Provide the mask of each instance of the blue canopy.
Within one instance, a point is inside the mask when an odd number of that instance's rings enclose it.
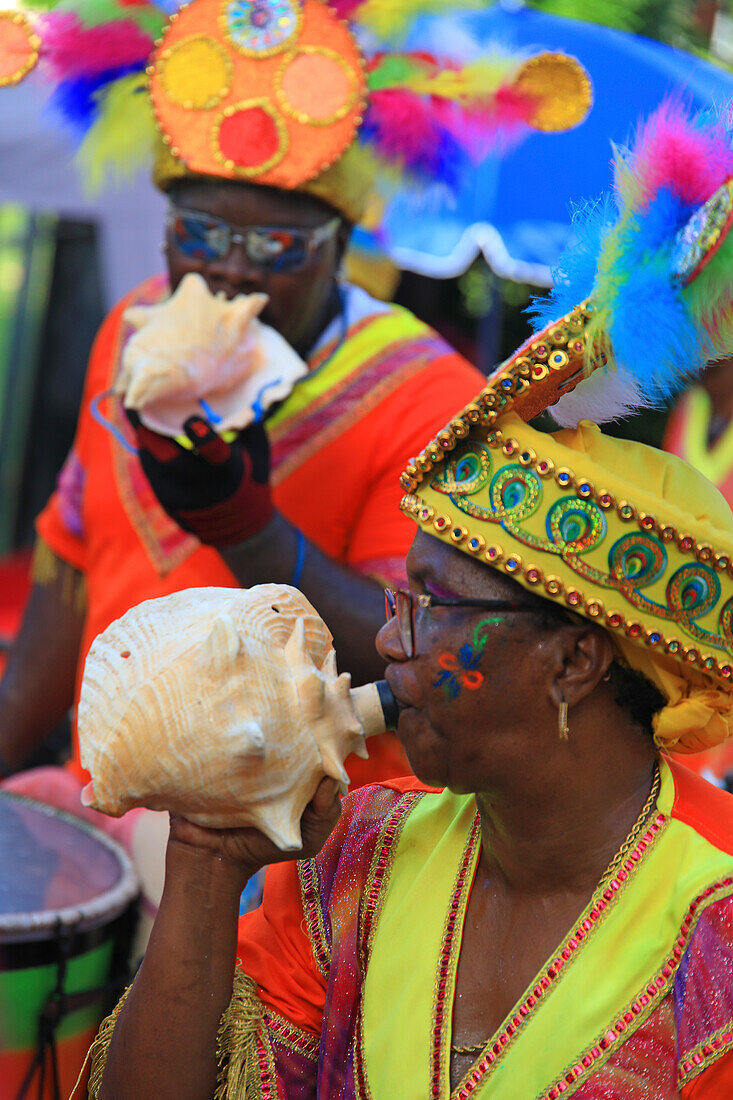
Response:
[[[386,214],[379,246],[402,268],[437,277],[451,277],[463,272],[481,251],[499,276],[542,286],[551,284],[550,270],[570,237],[570,204],[595,199],[609,187],[612,144],[626,145],[636,124],[671,94],[681,95],[695,110],[724,105],[733,98],[733,74],[688,53],[645,38],[596,25],[550,15],[505,0],[483,10],[442,19],[422,19],[412,28],[409,47],[464,55],[496,45],[531,54],[544,50],[565,52],[578,58],[589,72],[594,88],[594,105],[585,121],[569,132],[532,134],[510,153],[488,157],[464,183],[456,201],[436,188],[419,197],[408,192],[397,197]],[[361,229],[355,236],[355,246],[369,250],[375,244]]]

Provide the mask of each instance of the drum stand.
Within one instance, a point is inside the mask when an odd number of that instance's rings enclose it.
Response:
[[[137,920],[136,907],[133,903],[117,920],[118,931],[110,981],[102,986],[69,994],[64,989],[68,960],[72,954],[72,947],[76,929],[58,923],[55,930],[55,942],[58,948],[56,985],[45,1001],[39,1017],[37,1046],[34,1058],[16,1096],[16,1100],[29,1100],[34,1079],[38,1075],[37,1100],[45,1099],[47,1068],[50,1062],[51,1100],[66,1100],[61,1091],[56,1044],[56,1030],[67,1014],[101,1001],[105,1007],[105,1014],[113,1007],[129,977],[127,962]]]

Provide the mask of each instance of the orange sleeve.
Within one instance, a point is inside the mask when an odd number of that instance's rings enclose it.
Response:
[[[91,401],[110,386],[115,363],[117,342],[122,312],[138,291],[134,291],[117,305],[104,321],[95,339],[90,357],[74,442],[60,473],[55,490],[36,520],[36,532],[57,556],[83,573],[87,566],[83,516],[83,498],[86,473],[94,459],[90,445]]]
[[[730,1100],[733,1095],[733,1048],[729,1047],[725,1053],[714,1061],[696,1077],[682,1088],[681,1093],[683,1100]]]
[[[325,1000],[326,980],[318,969],[305,925],[297,862],[288,862],[270,866],[267,870],[262,905],[239,919],[238,956],[240,968],[257,983],[260,997],[267,1007],[282,1015],[293,1024],[315,1035],[320,1034]]]
[[[353,428],[353,445],[370,455],[370,468],[373,472],[370,491],[359,511],[359,517],[351,535],[348,560],[352,568],[393,581],[395,569],[399,577],[404,577],[404,561],[416,531],[415,524],[398,509],[402,494],[399,478],[408,461],[422,450],[463,406],[473,400],[485,382],[484,376],[454,351],[436,359],[415,377],[408,380]]]

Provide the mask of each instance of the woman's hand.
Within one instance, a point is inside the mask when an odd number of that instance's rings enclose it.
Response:
[[[203,828],[188,821],[183,817],[171,815],[169,848],[182,852],[208,852],[232,866],[234,873],[242,875],[242,884],[261,868],[269,864],[296,859],[310,859],[319,852],[338,821],[341,812],[338,783],[324,776],[301,818],[302,848],[298,851],[283,851],[256,828],[216,829]]]

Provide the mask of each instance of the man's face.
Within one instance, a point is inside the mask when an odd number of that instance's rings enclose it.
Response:
[[[419,530],[406,561],[411,591],[446,598],[477,599],[522,606],[523,611],[441,606],[416,611],[414,626],[414,656],[407,658],[396,619],[390,620],[378,634],[377,647],[389,663],[385,674],[401,709],[397,732],[417,777],[430,785],[447,786],[459,793],[488,791],[506,770],[518,767],[527,751],[540,752],[536,729],[555,713],[548,699],[549,674],[543,651],[550,634],[538,628],[536,599],[509,578]]]
[[[172,228],[168,226],[166,238],[168,266],[172,289],[176,288],[185,274],[195,272],[201,274],[212,293],[223,292],[227,298],[255,292],[265,293],[270,297],[261,319],[274,328],[302,355],[307,353],[328,319],[336,272],[349,231],[343,225],[310,253],[302,267],[292,272],[272,272],[250,260],[243,242],[234,243],[226,256],[205,262],[187,254],[177,245]],[[336,216],[336,212],[312,196],[228,181],[187,181],[173,188],[171,199],[173,209],[209,214],[226,222],[237,232],[253,227],[264,227],[312,230],[323,226]]]

